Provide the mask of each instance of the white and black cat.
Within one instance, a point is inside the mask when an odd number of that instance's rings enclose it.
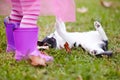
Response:
[[[94,22],[94,26],[96,30],[95,31],[81,32],[67,32],[66,29],[64,22],[61,20],[56,20],[55,28],[56,28],[54,33],[51,34],[45,38],[41,41],[38,41],[38,46],[41,46],[46,45],[52,48],[61,49],[61,48],[65,48],[65,46],[66,42],[67,42],[70,49],[74,47],[81,47],[85,50],[89,52],[89,54],[97,56],[100,56],[105,55],[110,56],[112,55],[112,51],[108,51],[108,39],[100,23],[97,21]]]

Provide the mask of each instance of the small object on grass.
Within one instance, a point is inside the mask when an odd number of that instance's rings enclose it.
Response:
[[[108,1],[100,0],[102,6],[103,6],[108,8],[112,6],[112,2],[110,1]]]
[[[64,45],[65,50],[69,53],[71,52],[71,50],[67,41]]]
[[[30,56],[29,58],[31,62],[31,65],[34,66],[46,66],[45,61],[45,59],[41,58],[38,56]]]
[[[81,13],[85,13],[89,10],[85,7],[80,7],[82,8],[77,8],[77,12]]]

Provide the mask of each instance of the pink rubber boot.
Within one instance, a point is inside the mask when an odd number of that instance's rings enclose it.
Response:
[[[13,32],[14,28],[18,26],[20,24],[18,23],[11,23],[9,22],[9,18],[8,17],[4,19],[4,23],[6,31],[7,45],[6,52],[15,52],[15,46],[14,41]]]
[[[39,56],[41,58],[45,59],[46,62],[53,61],[53,57],[43,54],[39,51],[38,51],[37,47],[38,33],[38,28],[36,27],[34,28],[17,28],[15,29],[13,35],[14,33],[14,37],[16,49],[15,59],[19,61],[20,60],[24,59],[28,59],[30,55],[31,56]]]

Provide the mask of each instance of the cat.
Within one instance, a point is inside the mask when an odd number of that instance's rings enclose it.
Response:
[[[44,45],[51,47],[49,48],[53,48],[60,49],[65,48],[69,53],[70,51],[73,47],[81,47],[91,55],[96,56],[101,56],[105,55],[110,56],[112,55],[112,51],[108,51],[108,36],[107,38],[106,34],[103,29],[101,24],[97,21],[94,22],[94,26],[96,30],[95,31],[81,32],[68,32],[67,33],[65,24],[62,20],[58,19],[56,21],[55,28],[56,28],[54,33],[52,33],[46,37],[41,41],[38,41],[38,46],[44,46],[42,45],[46,46]]]

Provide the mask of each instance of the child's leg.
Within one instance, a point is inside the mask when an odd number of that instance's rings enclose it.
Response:
[[[13,31],[15,27],[18,27],[20,22],[22,18],[22,14],[21,9],[22,9],[20,3],[20,1],[18,0],[11,0],[12,4],[12,8],[10,16],[4,19],[5,28],[6,30],[5,29],[6,33],[7,45],[6,51],[9,52],[15,52],[15,47],[16,49],[14,42]]]
[[[37,21],[40,11],[40,0],[20,0],[22,8],[23,13],[23,17],[20,25],[21,28],[27,28],[25,27],[30,28],[36,27]]]
[[[10,16],[10,22],[20,22],[22,18],[22,10],[20,2],[20,0],[11,0],[12,4],[12,10]]]
[[[37,46],[38,32],[37,21],[39,14],[40,8],[39,10],[40,5],[40,1],[39,3],[40,0],[20,0],[20,2],[22,7],[23,17],[20,24],[20,27],[15,29],[14,32],[14,37],[16,49],[15,59],[18,60],[20,60],[24,58],[26,58],[24,59],[28,58],[33,62],[30,64],[35,65],[43,65],[44,67],[45,63],[46,62],[53,61],[53,58],[50,56],[43,54],[41,53],[43,52],[38,51]]]

